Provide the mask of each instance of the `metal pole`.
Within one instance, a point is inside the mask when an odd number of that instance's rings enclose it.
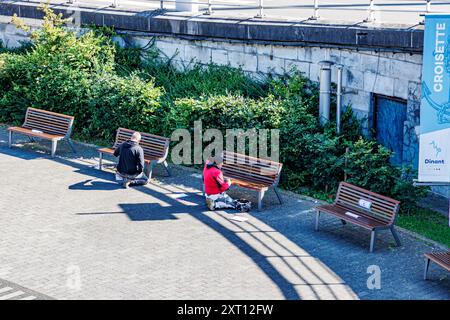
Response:
[[[431,12],[431,0],[427,0],[426,3],[426,12],[429,13]]]
[[[164,10],[164,0],[160,0],[160,9],[163,10]]]
[[[263,0],[259,0],[259,12],[256,16],[256,18],[263,18],[264,16],[264,7]]]
[[[319,0],[314,0],[314,11],[313,16],[309,19],[313,20],[316,20],[320,18],[319,11]]]
[[[208,8],[206,12],[205,11],[205,15],[211,15],[213,13],[212,6],[212,0],[208,0]]]
[[[375,9],[374,0],[370,0],[368,12],[368,18],[364,21],[368,22],[372,22],[375,21]]]
[[[336,118],[337,134],[340,135],[341,133],[341,119],[342,99],[342,80],[343,66],[341,65],[337,65],[337,101],[336,114]]]
[[[330,61],[320,61],[319,64],[321,68],[320,73],[320,89],[319,112],[319,119],[321,124],[324,125],[329,122],[330,118],[330,109],[331,87],[331,65],[334,63]]]

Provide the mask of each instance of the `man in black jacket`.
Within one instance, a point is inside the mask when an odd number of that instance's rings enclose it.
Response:
[[[139,144],[141,137],[140,132],[134,132],[130,140],[126,141],[121,144],[115,149],[114,154],[117,157],[119,157],[119,161],[117,167],[117,172],[123,180],[123,187],[127,188],[131,185],[144,185],[148,183],[148,177],[144,173],[144,168],[145,164],[144,159],[144,153],[142,148]]]

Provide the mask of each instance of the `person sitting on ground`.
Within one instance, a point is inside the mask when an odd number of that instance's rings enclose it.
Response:
[[[223,160],[222,156],[217,155],[214,157],[212,157],[207,161],[203,171],[203,181],[207,207],[211,210],[233,208],[231,209],[236,209],[236,202],[225,192],[228,190],[232,183],[230,179],[224,179],[224,177],[221,169],[223,164]]]
[[[118,175],[123,179],[122,182],[124,188],[128,188],[130,186],[144,185],[148,183],[148,177],[144,173],[145,162],[144,161],[144,153],[142,148],[139,144],[142,135],[138,132],[134,132],[129,140],[125,141],[116,148],[114,152],[114,156],[119,157],[117,168],[116,167]]]

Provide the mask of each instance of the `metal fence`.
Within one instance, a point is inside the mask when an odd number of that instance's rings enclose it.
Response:
[[[328,10],[362,10],[366,11],[366,17],[363,21],[372,22],[376,20],[376,14],[385,11],[389,11],[392,6],[400,6],[407,7],[408,3],[416,8],[415,11],[418,15],[436,12],[442,13],[446,11],[450,13],[450,1],[438,0],[364,0],[354,1],[348,0],[337,3],[332,0],[286,0],[282,1],[260,0],[247,0],[245,1],[233,0],[151,0],[66,0],[72,4],[99,3],[107,3],[111,7],[118,7],[122,6],[131,7],[137,4],[153,4],[155,8],[163,9],[172,9],[176,3],[180,4],[191,4],[200,7],[204,14],[211,15],[218,9],[223,10],[254,10],[253,16],[257,18],[264,18],[266,10],[271,9],[289,10],[292,9],[306,9],[311,10],[311,15],[309,19],[318,21],[321,17],[320,12]],[[444,6],[447,6],[445,10],[438,10]],[[39,1],[37,0],[28,0],[31,1]]]

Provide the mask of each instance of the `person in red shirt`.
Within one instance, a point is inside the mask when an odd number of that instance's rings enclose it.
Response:
[[[230,179],[225,179],[221,170],[223,163],[223,158],[218,155],[207,160],[203,172],[203,177],[204,189],[206,200],[207,205],[210,210],[231,208],[234,209],[236,208],[236,201],[231,198],[226,192],[228,190],[232,183]]]

